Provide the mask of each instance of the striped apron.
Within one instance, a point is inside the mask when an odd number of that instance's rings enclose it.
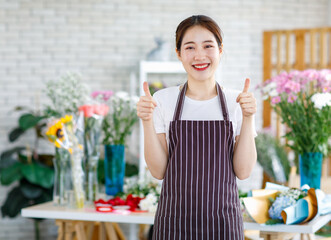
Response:
[[[171,240],[180,239],[211,239],[240,240],[244,239],[243,230],[243,222],[239,202],[237,184],[232,162],[234,145],[232,124],[230,121],[225,98],[220,86],[216,83],[219,100],[224,120],[204,121],[180,120],[183,108],[187,84],[186,82],[179,95],[173,119],[169,127],[169,158],[155,219],[153,235],[153,239],[167,239]]]

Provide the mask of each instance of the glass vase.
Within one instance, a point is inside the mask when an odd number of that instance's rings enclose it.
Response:
[[[105,171],[105,184],[106,194],[109,195],[114,196],[118,193],[123,191],[124,178],[125,172],[125,149],[124,145],[105,145],[105,160],[104,158],[105,164],[104,163]]]
[[[55,156],[53,159],[54,170],[55,172],[54,177],[53,198],[53,203],[56,205],[64,206],[67,202],[67,197],[66,192],[71,190],[72,188],[71,171],[70,158],[70,154],[66,149],[60,148],[56,148],[55,152]]]
[[[302,186],[306,184],[311,188],[320,189],[321,177],[322,168],[323,154],[319,152],[308,152],[299,155],[300,180],[300,185]]]
[[[86,200],[87,204],[92,205],[94,204],[94,201],[96,201],[98,197],[99,192],[98,177],[97,171],[98,165],[99,156],[98,155],[96,156],[92,156],[88,157],[86,162],[85,169],[86,179],[85,184],[86,184],[85,188],[86,196]]]
[[[83,159],[83,152],[78,145],[72,148],[71,161],[71,175],[72,179],[73,191],[68,196],[68,206],[71,207],[77,208],[79,209],[84,207],[85,196],[84,185],[84,173],[82,165]]]

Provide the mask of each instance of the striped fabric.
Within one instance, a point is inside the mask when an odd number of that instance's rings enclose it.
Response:
[[[198,121],[180,120],[183,107],[187,83],[186,83],[179,95],[173,121],[170,123],[169,160],[163,183],[161,195],[156,214],[154,226],[153,239],[211,239],[240,240],[244,239],[243,232],[243,223],[241,214],[235,175],[232,164],[234,142],[232,124],[229,120],[225,97],[218,83],[217,89],[224,120],[220,121]]]

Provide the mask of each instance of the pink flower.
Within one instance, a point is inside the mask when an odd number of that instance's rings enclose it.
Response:
[[[291,92],[297,93],[300,92],[300,84],[296,82],[292,81],[289,81],[285,83],[284,88],[287,90],[284,90],[288,93],[292,93]]]
[[[290,94],[289,94],[287,99],[288,103],[293,103],[297,98],[297,96]]]
[[[109,107],[108,106],[104,104],[99,104],[101,105],[94,105],[94,113],[98,115],[104,116],[108,113],[109,109]]]
[[[275,96],[277,97],[273,97],[271,100],[271,102],[273,105],[278,103],[281,102],[281,97],[279,96]]]
[[[101,95],[103,100],[106,101],[113,95],[113,92],[111,91],[94,91],[91,95],[93,99],[97,98],[100,94]]]
[[[104,116],[108,113],[109,109],[109,107],[107,105],[103,104],[97,104],[95,105],[84,105],[79,108],[79,111],[83,111],[85,117],[92,117],[93,115],[94,114]]]
[[[82,110],[84,113],[84,117],[91,117],[94,113],[94,106],[92,105],[84,105],[80,107],[79,108],[80,113]]]

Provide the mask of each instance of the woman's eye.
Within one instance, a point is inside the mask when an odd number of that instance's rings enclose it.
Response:
[[[212,48],[214,46],[212,45],[207,45],[204,47],[208,48]]]
[[[195,49],[192,47],[187,47],[184,49],[188,50]]]

